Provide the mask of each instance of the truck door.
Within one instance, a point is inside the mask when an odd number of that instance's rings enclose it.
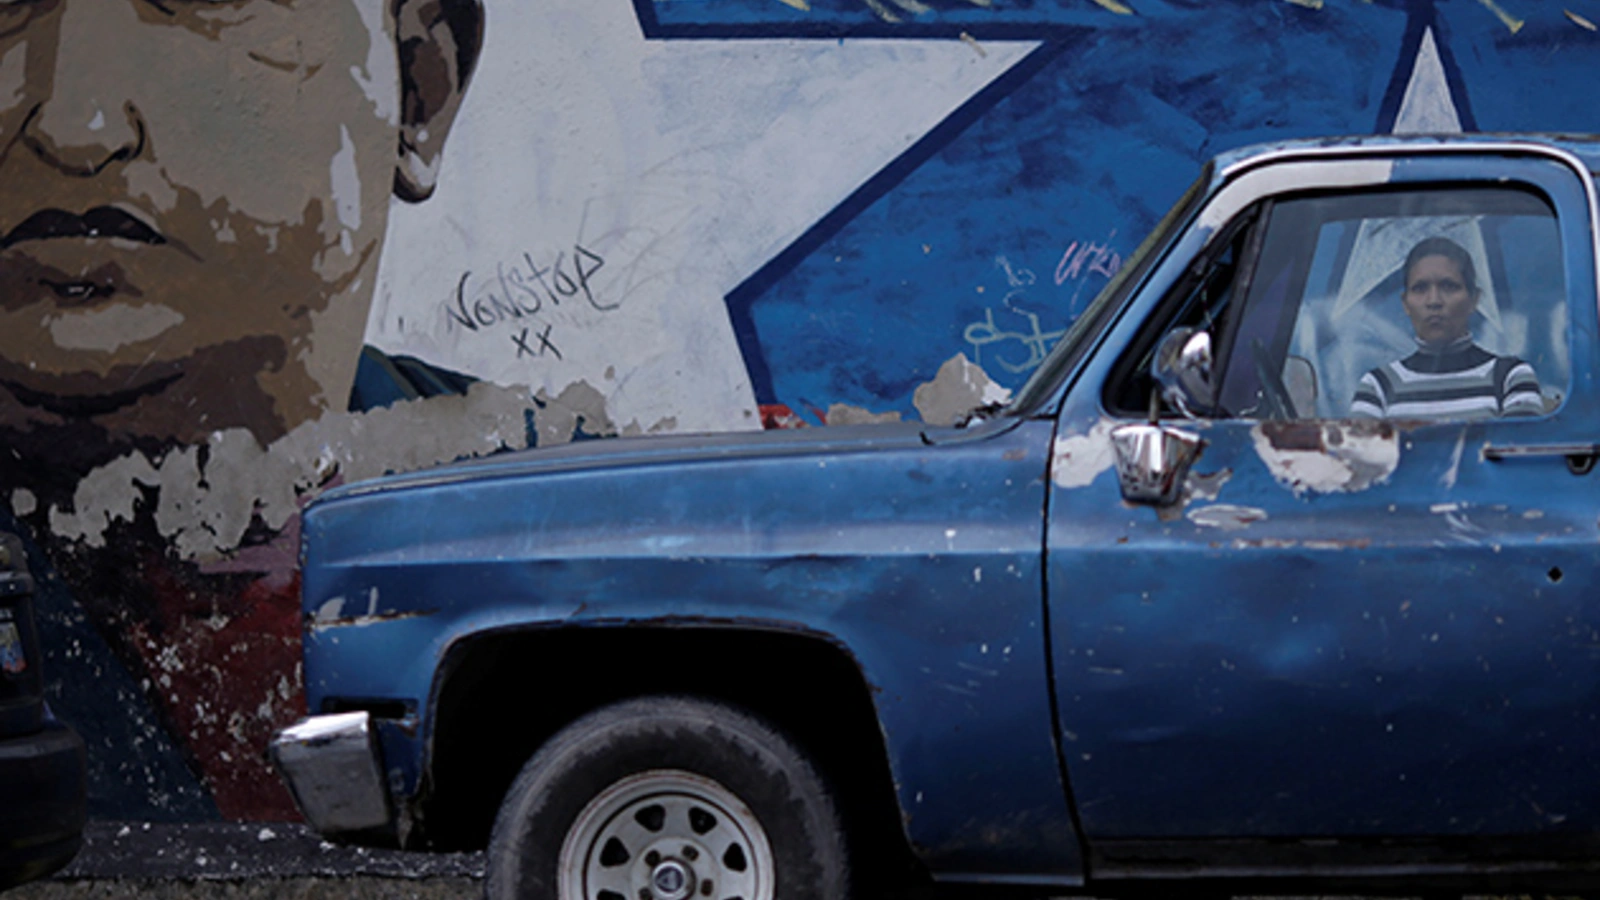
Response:
[[[1596,283],[1592,188],[1577,161],[1554,151],[1451,152],[1446,148],[1397,156],[1321,155],[1235,173],[1203,206],[1075,374],[1060,406],[1048,516],[1047,589],[1061,747],[1085,837],[1103,861],[1119,846],[1210,838],[1417,838],[1576,834],[1600,831],[1600,599],[1597,576],[1600,408],[1595,381]],[[1458,307],[1407,297],[1409,276],[1426,294],[1448,288]],[[1165,498],[1151,452],[1183,473]],[[1154,418],[1168,433],[1164,445],[1129,430]],[[1185,433],[1199,452],[1184,472]]]

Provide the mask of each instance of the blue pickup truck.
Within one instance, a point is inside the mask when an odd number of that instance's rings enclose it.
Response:
[[[1188,890],[1592,891],[1600,886],[1600,351],[1596,263],[1598,142],[1579,138],[1458,136],[1307,141],[1234,151],[1213,161],[1007,406],[975,410],[964,422],[606,441],[516,454],[341,487],[304,514],[304,655],[309,718],[278,736],[274,752],[308,820],[329,836],[418,847],[488,846],[488,896],[600,900],[868,898],[908,879],[1111,897],[1183,879]]]

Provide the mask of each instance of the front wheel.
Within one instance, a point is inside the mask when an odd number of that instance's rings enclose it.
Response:
[[[818,775],[789,741],[759,720],[722,704],[684,697],[645,697],[602,708],[567,726],[531,758],[509,790],[495,822],[489,849],[486,895],[491,900],[526,898],[572,900],[842,900],[847,896],[845,850],[833,804]]]

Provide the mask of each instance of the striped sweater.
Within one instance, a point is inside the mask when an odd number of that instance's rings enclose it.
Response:
[[[1532,367],[1516,357],[1496,356],[1473,343],[1469,337],[1464,337],[1438,351],[1422,345],[1415,354],[1367,372],[1359,383],[1348,415],[1358,418],[1438,419],[1468,420],[1510,415],[1537,415],[1545,411],[1539,385]]]

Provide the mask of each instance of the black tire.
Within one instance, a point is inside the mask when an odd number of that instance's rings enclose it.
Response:
[[[562,730],[530,759],[508,791],[495,821],[489,847],[485,896],[491,900],[642,900],[640,886],[675,885],[686,876],[696,900],[846,900],[848,893],[845,845],[833,802],[817,773],[789,741],[755,717],[722,704],[689,697],[636,698],[591,712]],[[657,890],[651,900],[674,900]],[[704,880],[712,880],[711,894],[704,893]]]

